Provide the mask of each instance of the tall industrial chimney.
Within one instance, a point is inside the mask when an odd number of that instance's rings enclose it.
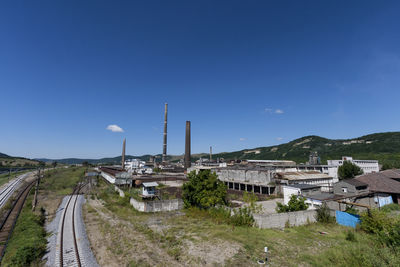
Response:
[[[210,146],[210,162],[212,162],[212,146]]]
[[[186,128],[185,145],[185,150],[184,165],[185,169],[191,167],[191,131],[190,126],[191,128],[191,123],[190,121],[186,121]]]
[[[169,104],[165,103],[165,110],[164,125],[163,142],[163,147],[162,162],[164,162],[166,161],[167,151],[167,121],[168,105]]]
[[[126,139],[124,138],[123,142],[122,155],[121,164],[122,162],[121,166],[122,164],[122,170],[126,169],[125,168],[125,153],[126,143]]]

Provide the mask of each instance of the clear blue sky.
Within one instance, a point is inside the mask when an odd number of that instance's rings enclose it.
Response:
[[[400,124],[400,1],[139,1],[16,1],[0,1],[0,152],[18,156],[58,158],[69,157],[84,157],[95,158],[120,155],[122,138],[127,137],[127,153],[134,155],[162,153],[163,103],[169,102],[168,154],[180,154],[184,152],[185,120],[192,120],[192,152],[207,152],[210,145],[218,152],[278,144],[306,135],[318,135],[330,138],[350,138],[376,132],[398,131]],[[108,131],[106,126],[115,124],[122,128],[124,133]]]

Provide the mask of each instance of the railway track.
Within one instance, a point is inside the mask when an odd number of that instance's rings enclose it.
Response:
[[[76,266],[80,267],[85,265],[80,255],[80,249],[77,242],[78,238],[76,232],[75,224],[76,218],[75,219],[76,204],[79,197],[79,191],[86,185],[81,185],[76,188],[73,193],[69,198],[64,209],[62,214],[59,232],[57,240],[57,245],[59,248],[58,252],[56,256],[56,264],[61,267],[64,266]]]
[[[36,180],[27,185],[19,194],[17,198],[17,200],[14,204],[11,210],[8,212],[4,221],[0,226],[0,263],[4,255],[9,238],[10,238],[17,220],[20,213],[22,209],[26,199],[29,194],[30,190],[34,185],[36,181]]]
[[[24,174],[19,176],[18,177],[7,184],[5,186],[0,192],[0,208],[3,207],[9,198],[15,191],[19,186],[21,182],[22,181],[30,174]]]

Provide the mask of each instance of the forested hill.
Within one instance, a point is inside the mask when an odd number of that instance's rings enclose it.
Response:
[[[3,153],[0,153],[0,158],[8,158],[11,157]]]
[[[386,133],[379,133],[363,136],[358,138],[342,140],[340,139],[329,139],[317,136],[306,136],[281,145],[242,150],[240,151],[216,154],[214,157],[221,157],[227,159],[276,159],[293,160],[299,163],[307,162],[311,151],[317,151],[323,163],[330,159],[339,159],[343,156],[351,156],[357,159],[372,159],[379,160],[381,164],[388,164],[394,167],[400,167],[400,132],[388,132]]]

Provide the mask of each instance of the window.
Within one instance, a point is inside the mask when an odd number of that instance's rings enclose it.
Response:
[[[348,191],[346,187],[342,187],[342,191],[343,193],[347,193]]]

